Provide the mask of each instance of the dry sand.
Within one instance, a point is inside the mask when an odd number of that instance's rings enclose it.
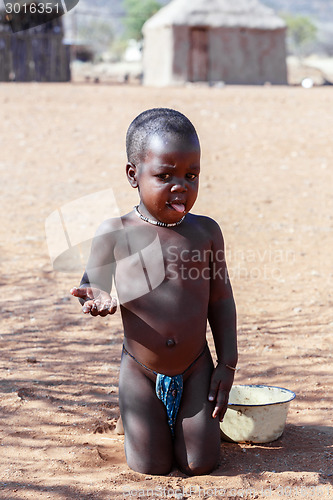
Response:
[[[0,343],[1,353],[0,499],[121,499],[124,491],[133,490],[129,498],[162,498],[183,498],[333,498],[332,355],[333,211],[332,172],[333,88],[250,87],[155,89],[138,87],[65,84],[0,84],[1,201],[2,205],[0,281],[2,295]],[[71,287],[79,283],[80,272],[62,273],[52,270],[45,238],[44,223],[51,212],[74,199],[112,187],[122,214],[132,208],[138,198],[125,179],[124,135],[129,122],[144,108],[169,105],[186,113],[196,125],[202,141],[203,154],[201,188],[194,212],[210,215],[221,224],[226,241],[228,262],[238,310],[240,360],[235,382],[283,386],[298,393],[291,405],[284,434],[278,441],[265,445],[221,443],[220,467],[211,475],[188,478],[175,469],[166,477],[152,477],[133,472],[127,467],[123,450],[123,436],[115,435],[114,426],[119,413],[117,393],[122,334],[120,314],[105,319],[82,316],[78,303],[68,295]],[[82,231],[88,215],[82,206]]]

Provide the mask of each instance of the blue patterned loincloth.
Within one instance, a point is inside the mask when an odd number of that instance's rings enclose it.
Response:
[[[162,401],[166,409],[168,420],[168,424],[170,428],[172,436],[174,437],[174,432],[176,420],[181,401],[183,389],[183,376],[203,354],[207,348],[207,344],[201,353],[181,375],[169,376],[155,372],[155,371],[138,361],[132,354],[128,352],[123,345],[123,352],[128,355],[142,367],[156,375],[156,381],[155,388],[157,397]]]
[[[156,392],[157,396],[164,404],[166,408],[168,419],[168,423],[173,437],[174,435],[174,428],[178,411],[180,406],[183,388],[183,375],[169,376],[161,374],[157,374],[156,383]]]

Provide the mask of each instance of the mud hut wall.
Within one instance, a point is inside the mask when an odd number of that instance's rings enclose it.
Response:
[[[287,84],[287,79],[285,38],[285,34],[284,29],[274,30],[265,30],[242,28],[230,28],[222,27],[209,30],[209,59],[210,63],[209,78],[210,81],[223,81],[230,84],[263,84],[268,81],[274,84]]]
[[[173,35],[171,26],[170,26],[147,29],[144,34],[144,54],[143,58],[144,78],[144,85],[150,85],[162,86],[169,85],[172,81],[173,51]]]
[[[271,30],[269,38],[266,39],[267,44],[262,44],[260,53],[262,62],[266,72],[265,77],[269,73],[265,81],[269,81],[273,84],[287,84],[288,80],[287,75],[287,62],[286,39],[286,28]]]
[[[187,26],[176,25],[172,27],[173,33],[173,55],[172,78],[172,83],[179,84],[189,81],[189,71],[190,49],[190,28]]]
[[[285,29],[266,30],[235,27],[231,28],[227,27],[207,28],[208,34],[208,71],[207,80],[212,82],[221,81],[230,84],[263,84],[267,82],[274,84],[287,84],[287,78],[285,36]],[[190,34],[191,26],[175,25],[145,30],[144,68],[144,84],[149,85],[164,86],[182,84],[190,80],[191,38]]]

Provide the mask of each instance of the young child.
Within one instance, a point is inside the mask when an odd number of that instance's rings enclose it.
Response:
[[[128,159],[126,171],[129,184],[138,190],[140,202],[132,211],[118,219],[111,219],[102,223],[93,241],[90,258],[79,288],[72,288],[71,293],[80,299],[84,313],[102,316],[115,313],[118,301],[110,296],[113,279],[117,290],[124,329],[124,341],[119,380],[119,402],[125,437],[125,452],[128,465],[134,470],[146,474],[169,474],[175,460],[179,468],[188,475],[207,474],[216,467],[219,459],[220,441],[219,421],[223,418],[233,380],[237,357],[235,304],[225,262],[223,238],[218,224],[210,218],[190,213],[198,194],[200,166],[200,144],[195,128],[186,117],[177,111],[165,108],[158,108],[144,111],[131,124],[127,133],[126,144]],[[218,360],[215,369],[206,340],[207,319],[211,328]]]

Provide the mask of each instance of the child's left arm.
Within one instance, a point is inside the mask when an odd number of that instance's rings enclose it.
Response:
[[[229,393],[233,383],[238,356],[237,352],[236,311],[231,285],[229,279],[225,258],[223,237],[220,229],[218,225],[214,222],[213,234],[211,268],[211,278],[210,297],[208,311],[208,320],[212,331],[217,357],[217,365],[212,374],[209,394],[208,399],[215,402],[215,407],[212,416],[222,421],[227,408],[228,399]]]

